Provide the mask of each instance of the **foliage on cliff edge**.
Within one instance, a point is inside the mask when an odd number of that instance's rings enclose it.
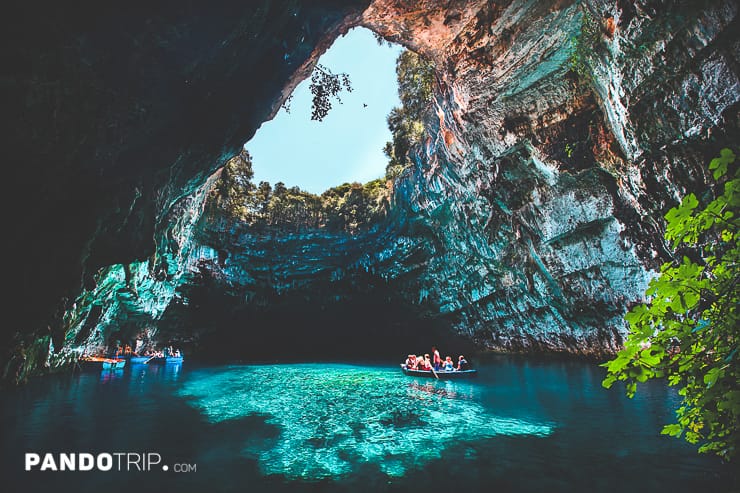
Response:
[[[683,436],[690,443],[700,443],[699,452],[711,452],[728,461],[736,456],[740,434],[740,376],[738,348],[740,325],[738,310],[740,274],[738,241],[740,225],[740,171],[735,164],[735,153],[724,148],[719,157],[712,160],[709,167],[722,192],[703,206],[693,193],[685,196],[680,205],[668,211],[665,237],[677,253],[676,260],[664,264],[646,292],[649,302],[635,307],[624,316],[632,328],[623,348],[614,360],[604,364],[609,373],[602,384],[608,388],[617,381],[625,381],[627,396],[634,396],[637,383],[660,377],[666,377],[670,385],[679,385],[683,402],[676,412],[677,422],[664,427],[661,433],[677,437]]]
[[[246,150],[242,152],[228,161],[221,172],[221,176],[208,196],[207,211],[212,217],[216,215],[243,222],[256,228],[275,228],[286,231],[298,231],[306,229],[327,228],[331,230],[354,233],[372,226],[386,217],[390,198],[390,190],[384,178],[364,183],[347,183],[331,188],[320,195],[313,194],[296,187],[286,187],[284,183],[278,182],[273,186],[264,181],[256,185],[252,182],[253,175],[251,157]]]
[[[414,52],[406,50],[398,58],[396,64],[396,73],[399,86],[399,98],[402,103],[400,107],[393,108],[387,119],[388,127],[392,135],[392,141],[386,144],[384,151],[389,160],[386,170],[386,177],[392,179],[402,172],[410,163],[408,154],[413,145],[421,143],[424,132],[423,118],[430,107],[435,72],[432,64]]]

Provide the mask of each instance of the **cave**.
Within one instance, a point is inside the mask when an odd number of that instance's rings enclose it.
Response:
[[[399,313],[417,314],[421,326],[437,327],[484,350],[557,352],[599,356],[617,351],[627,331],[621,315],[642,296],[656,268],[671,255],[663,243],[661,217],[684,194],[707,187],[706,162],[735,140],[737,121],[736,43],[731,33],[736,11],[731,3],[683,6],[680,16],[667,7],[543,2],[532,8],[516,3],[454,2],[443,7],[429,1],[412,6],[379,1],[357,2],[233,4],[211,11],[190,2],[176,8],[48,7],[40,20],[33,6],[14,6],[8,13],[7,82],[5,127],[12,180],[7,195],[10,204],[29,204],[8,219],[12,247],[9,278],[20,280],[9,293],[10,318],[3,329],[3,379],[68,366],[83,345],[108,344],[123,322],[112,305],[130,305],[142,290],[152,296],[124,319],[140,328],[178,310],[174,286],[183,275],[199,212],[214,175],[252,136],[261,123],[273,117],[338,36],[359,25],[418,54],[432,66],[434,84],[420,123],[423,135],[406,153],[406,170],[393,180],[388,223],[365,240],[363,270],[377,275],[366,289],[385,283]]]
[[[118,345],[175,346],[203,365],[366,361],[386,363],[435,345],[476,358],[511,358],[511,380],[536,373],[542,357],[568,375],[573,361],[603,362],[623,351],[631,330],[624,314],[652,298],[645,292],[671,261],[707,262],[708,240],[697,251],[667,240],[668,215],[690,197],[703,205],[722,195],[736,168],[740,98],[740,49],[737,2],[561,0],[517,1],[284,0],[126,4],[82,1],[73,6],[39,0],[8,5],[3,16],[2,132],[9,179],[5,187],[7,316],[0,334],[0,386],[12,390],[40,376],[73,374],[82,355],[107,354]],[[319,59],[338,38],[357,28],[369,29],[380,43],[395,43],[413,58],[415,91],[388,120],[394,139],[387,149],[388,173],[371,183],[335,183],[329,191],[312,194],[298,189],[280,189],[280,208],[267,199],[258,205],[259,186],[233,174],[252,165],[244,146],[288,104],[297,86],[322,71]],[[345,471],[337,465],[361,456],[377,487],[390,490],[397,477],[431,471],[407,458],[377,467],[359,448],[316,466],[306,489]],[[226,392],[231,366],[221,376],[210,375],[180,391],[183,417],[195,401],[202,416],[230,448],[228,415],[202,391],[209,385]],[[480,434],[528,437],[519,444],[559,435],[554,421],[494,420],[496,426],[481,425],[478,407],[455,407]],[[298,466],[270,469],[262,455],[253,464],[268,488],[287,485],[269,474],[303,482]],[[255,399],[242,424],[259,422],[267,442],[281,434]],[[400,410],[380,420],[389,430],[418,429],[426,420]],[[477,395],[415,385],[411,393],[475,400]],[[487,442],[487,455],[451,447],[444,452],[484,461],[501,447]],[[334,374],[332,389],[364,383],[364,373],[351,382]],[[325,388],[310,370],[294,377]],[[352,438],[361,435],[360,424],[344,425]],[[319,450],[327,444],[313,437],[303,445]],[[236,207],[228,188],[243,187]],[[721,371],[736,366],[736,350]],[[513,455],[533,449],[512,445]],[[547,408],[547,395],[536,402]]]

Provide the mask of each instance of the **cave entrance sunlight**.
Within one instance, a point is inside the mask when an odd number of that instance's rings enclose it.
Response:
[[[198,251],[198,276],[177,288],[186,305],[176,303],[170,306],[158,326],[167,334],[198,333],[203,326],[212,328],[200,336],[198,351],[203,358],[292,361],[305,359],[346,360],[378,357],[377,344],[387,346],[380,353],[403,352],[450,340],[449,347],[471,347],[450,330],[448,319],[429,320],[435,311],[423,303],[403,281],[406,269],[412,269],[429,254],[424,240],[405,241],[406,216],[392,207],[394,183],[412,164],[407,156],[410,144],[420,142],[423,117],[432,96],[433,66],[416,54],[384,41],[368,29],[356,28],[336,40],[319,61],[311,77],[299,84],[275,118],[262,126],[240,154],[232,158],[219,173],[204,206],[206,221],[202,221],[197,235],[208,239],[208,246]],[[397,258],[408,259],[408,264],[395,262]]]
[[[392,108],[400,105],[395,69],[396,59],[402,51],[401,46],[380,43],[371,31],[358,27],[339,38],[320,58],[319,65],[334,74],[348,74],[353,91],[342,90],[340,104],[334,100],[331,109],[322,121],[311,120],[312,95],[310,88],[310,78],[305,80],[294,90],[287,109],[283,106],[273,120],[264,123],[245,147],[253,157],[254,183],[264,181],[273,184],[281,182],[315,194],[320,194],[331,187],[346,183],[358,182],[365,183],[384,176],[387,160],[382,148],[392,138],[385,121]]]

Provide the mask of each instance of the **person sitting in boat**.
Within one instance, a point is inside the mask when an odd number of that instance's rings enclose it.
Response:
[[[445,371],[454,371],[455,368],[452,360],[451,356],[446,356],[446,357],[442,366],[442,370]]]
[[[460,355],[458,361],[458,365],[456,369],[456,370],[461,371],[469,370],[470,368],[469,364],[463,355]]]
[[[414,368],[416,363],[415,359],[415,355],[409,354],[406,359],[405,363],[404,363],[407,369],[412,369]]]
[[[432,367],[429,354],[425,354],[423,358],[420,358],[419,370],[420,369],[426,371],[431,371]]]
[[[173,355],[177,358],[180,358],[181,356],[181,351],[178,349],[175,350],[175,355]]]

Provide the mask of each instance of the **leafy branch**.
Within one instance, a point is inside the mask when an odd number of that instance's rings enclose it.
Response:
[[[740,234],[740,173],[734,165],[736,156],[730,149],[723,149],[719,157],[712,160],[709,166],[715,180],[723,181],[723,192],[702,208],[696,195],[689,194],[665,215],[667,223],[665,237],[675,250],[681,248],[699,261],[695,262],[687,256],[662,266],[658,277],[652,280],[646,292],[650,302],[636,306],[624,316],[631,329],[623,350],[612,360],[603,365],[608,371],[602,385],[608,388],[618,381],[624,382],[627,395],[633,397],[638,384],[653,378],[667,377],[669,385],[679,385],[683,402],[676,412],[677,422],[664,427],[661,433],[677,437],[683,436],[690,443],[701,443],[699,452],[713,452],[727,461],[736,456],[740,434],[740,373],[738,369],[738,343],[740,339],[740,323],[738,309],[740,279],[738,238]]]
[[[347,73],[343,73],[335,74],[323,65],[317,65],[312,74],[309,88],[312,94],[312,120],[321,121],[327,116],[332,107],[332,99],[336,99],[341,104],[341,99],[340,95],[342,91],[352,92],[351,82]],[[282,105],[286,112],[290,113],[292,103],[294,94],[290,94]]]
[[[352,86],[348,74],[344,73],[335,74],[323,65],[317,65],[311,77],[311,82],[309,87],[312,94],[312,112],[311,119],[321,121],[325,118],[332,107],[332,98],[341,104],[341,99],[340,95],[342,91],[352,92]]]

